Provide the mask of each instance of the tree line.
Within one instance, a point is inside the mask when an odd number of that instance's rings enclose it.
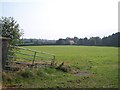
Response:
[[[60,39],[56,41],[56,44],[59,45],[78,45],[93,46],[114,46],[119,47],[120,45],[120,32],[117,32],[117,33],[110,35],[106,37],[101,38],[97,36],[98,37],[91,37],[88,39],[87,37],[83,38],[73,37],[75,38],[70,38],[68,37],[65,39],[60,38]]]
[[[18,45],[25,46],[32,46],[45,45],[55,45],[56,44],[56,40],[52,40],[42,39],[35,39],[29,38],[31,39],[22,39],[22,44],[18,44]]]
[[[72,38],[68,37],[64,39],[60,38],[57,40],[53,40],[39,39],[23,39],[23,43],[20,45],[27,45],[25,46],[34,45],[76,45],[91,46],[112,46],[119,47],[120,45],[120,39],[119,41],[120,36],[120,32],[118,32],[116,33],[111,35],[101,38],[97,36],[98,37],[91,37],[88,39],[87,37],[83,38],[80,38],[76,37]]]

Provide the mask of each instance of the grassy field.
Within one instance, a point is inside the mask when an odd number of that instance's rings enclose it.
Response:
[[[60,71],[53,68],[48,68],[33,70],[28,70],[28,71],[32,71],[31,73],[29,72],[31,76],[26,78],[18,73],[18,77],[15,78],[8,82],[4,82],[6,83],[17,84],[21,84],[22,86],[23,87],[28,88],[26,87],[33,88],[66,88],[68,87],[77,88],[117,88],[118,86],[118,48],[114,47],[104,47],[86,46],[24,46],[24,48],[27,48],[35,50],[42,51],[50,53],[55,54],[56,58],[56,62],[59,64],[63,62],[65,63],[65,65],[78,69],[81,71],[81,74],[75,75],[77,74],[72,74]],[[23,73],[26,73],[27,71],[23,71]],[[33,73],[34,71],[34,75]]]

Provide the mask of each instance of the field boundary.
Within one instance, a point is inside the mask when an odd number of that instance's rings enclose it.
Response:
[[[8,55],[6,56],[8,56],[5,67],[7,68],[10,67],[14,67],[15,64],[22,64],[26,65],[24,64],[28,65],[29,64],[31,66],[35,66],[37,62],[38,63],[42,62],[43,64],[43,62],[46,63],[50,62],[51,63],[55,62],[55,55],[53,54],[48,53],[40,51],[30,49],[17,46],[9,46],[9,48],[14,48],[15,50],[14,51],[8,50]],[[11,53],[16,53],[12,55],[11,54]],[[26,52],[28,52],[32,53],[30,54]],[[23,59],[23,56],[27,56],[25,57]],[[21,60],[23,61],[20,61]]]

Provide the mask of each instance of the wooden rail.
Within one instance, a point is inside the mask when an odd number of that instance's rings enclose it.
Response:
[[[53,54],[48,53],[34,50],[29,49],[21,47],[15,46],[10,46],[10,48],[14,48],[18,50],[16,51],[17,50],[13,51],[10,51],[9,49],[8,54],[8,60],[5,62],[10,63],[18,62],[16,63],[18,63],[22,60],[23,63],[26,62],[30,61],[32,63],[30,64],[34,66],[36,61],[38,62],[38,61],[42,62],[41,61],[45,62],[48,61],[55,62],[55,55]],[[10,55],[10,53],[15,53],[15,55]]]

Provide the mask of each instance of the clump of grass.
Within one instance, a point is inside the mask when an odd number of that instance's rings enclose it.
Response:
[[[39,77],[46,77],[48,75],[45,71],[44,69],[36,68],[35,70],[35,74]]]
[[[23,70],[18,73],[18,74],[24,78],[29,78],[34,76],[32,71],[28,69],[24,70]]]
[[[24,83],[27,82],[25,83],[30,83],[32,79],[33,80],[36,78],[46,78],[48,76],[47,71],[46,73],[44,68],[35,68],[31,69],[27,68],[28,69],[24,69],[16,72],[3,72],[3,84],[5,87],[14,86],[15,88],[15,84],[17,86],[23,86]]]
[[[5,87],[21,87],[22,85],[22,79],[20,78],[19,77],[15,72],[3,72],[2,76],[3,78],[2,77],[3,82],[2,80],[3,85],[3,89]]]
[[[10,82],[8,83],[12,82],[14,75],[11,73],[7,72],[3,72],[2,75],[3,82]]]
[[[34,68],[30,69],[29,68],[22,70],[17,73],[19,77],[20,76],[23,78],[31,78],[42,77],[46,77],[48,74],[45,70],[44,68]]]

